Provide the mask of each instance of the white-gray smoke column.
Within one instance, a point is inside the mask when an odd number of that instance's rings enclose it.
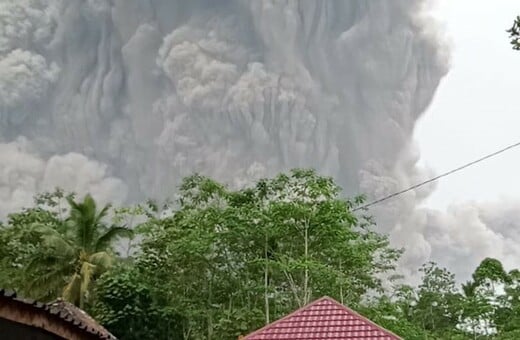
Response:
[[[161,199],[173,195],[180,178],[196,171],[238,186],[295,167],[312,167],[335,178],[349,195],[363,193],[374,199],[428,178],[433,172],[416,167],[420,155],[412,139],[414,126],[429,104],[442,77],[448,72],[449,53],[427,11],[429,1],[423,0],[275,0],[0,0],[0,216],[31,202],[33,193],[57,186],[83,193],[89,191],[102,200],[131,202],[150,197]],[[404,268],[414,268],[431,257],[447,262],[470,261],[493,252],[488,235],[498,235],[489,222],[495,217],[490,209],[472,207],[445,214],[416,208],[434,188],[430,187],[405,194],[370,211],[376,214],[382,231],[390,233],[394,244],[409,249],[402,262]],[[457,230],[455,224],[469,220],[481,230],[465,238],[470,226]],[[504,221],[500,226],[505,238],[518,238]],[[507,246],[499,255],[510,256]]]

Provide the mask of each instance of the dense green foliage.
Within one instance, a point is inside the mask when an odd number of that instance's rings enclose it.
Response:
[[[251,187],[234,191],[208,178],[196,175],[184,179],[175,202],[161,205],[151,202],[138,206],[113,209],[109,206],[98,209],[89,195],[80,202],[60,191],[38,196],[33,207],[11,214],[0,227],[0,287],[16,289],[24,296],[48,300],[62,296],[83,307],[121,339],[234,339],[278,318],[318,297],[328,295],[355,309],[406,339],[517,339],[520,332],[520,274],[518,270],[506,271],[497,259],[484,259],[475,270],[471,280],[460,286],[451,272],[432,263],[427,263],[417,272],[423,277],[417,286],[404,285],[395,271],[395,264],[401,252],[390,247],[387,237],[379,233],[369,217],[353,213],[353,209],[363,203],[363,198],[344,199],[334,181],[307,170],[295,170],[271,179],[261,180]],[[123,224],[129,224],[134,233],[130,234]],[[129,243],[115,240],[124,235]]]
[[[158,296],[168,292],[167,296],[160,296],[185,315],[184,334],[192,338],[221,338],[235,337],[304,305],[314,298],[329,295],[354,306],[367,291],[380,289],[381,285],[376,275],[392,268],[399,252],[389,248],[387,239],[371,231],[369,221],[357,218],[349,211],[354,203],[339,198],[339,189],[330,179],[317,176],[314,172],[299,170],[287,175],[281,175],[271,180],[260,181],[254,188],[232,191],[207,178],[196,176],[187,178],[182,184],[177,207],[170,217],[148,220],[140,255],[134,264],[149,282],[149,287],[159,287]]]
[[[168,301],[157,299],[158,294],[154,294],[154,290],[149,283],[134,266],[122,265],[117,267],[107,275],[102,276],[97,283],[96,296],[96,302],[91,310],[98,320],[115,333],[122,339],[182,339],[182,318],[175,313],[175,305],[171,305]]]
[[[108,226],[103,222],[111,206],[105,206],[99,212],[92,197],[88,194],[82,202],[77,203],[72,195],[65,197],[62,191],[58,190],[53,193],[36,197],[35,207],[23,210],[22,212],[9,215],[6,225],[2,225],[0,236],[2,265],[1,272],[2,286],[15,288],[24,295],[43,300],[47,300],[61,296],[67,300],[83,307],[85,300],[89,298],[92,281],[106,271],[112,264],[114,257],[112,246],[118,237],[131,234],[130,230],[116,225]],[[66,207],[62,206],[63,201],[67,202]]]

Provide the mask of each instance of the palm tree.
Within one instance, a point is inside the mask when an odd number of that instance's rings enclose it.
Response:
[[[132,230],[116,225],[107,226],[103,221],[110,209],[110,205],[106,205],[98,213],[94,199],[90,195],[86,195],[82,202],[77,202],[71,197],[66,198],[71,209],[69,215],[60,227],[37,226],[35,230],[41,235],[42,243],[42,248],[31,262],[27,268],[31,277],[30,285],[32,293],[42,299],[49,299],[61,294],[64,299],[82,308],[86,299],[88,299],[90,287],[93,280],[110,268],[114,260],[113,244],[116,239],[122,236],[130,236]]]

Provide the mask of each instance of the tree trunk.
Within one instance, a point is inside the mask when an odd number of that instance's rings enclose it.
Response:
[[[308,221],[305,221],[304,238],[304,259],[305,263],[304,284],[304,291],[303,304],[306,305],[309,301],[310,297],[308,291],[309,290],[308,283],[309,279],[308,260]]]
[[[344,304],[344,300],[343,287],[343,282],[340,282],[340,300],[341,304]],[[343,272],[342,271],[342,262],[340,259],[339,268],[340,274],[342,277]]]
[[[208,295],[208,305],[207,326],[207,339],[210,340],[212,339],[213,330],[212,317],[212,275],[211,272],[209,276]]]
[[[265,312],[265,316],[266,324],[270,324],[269,300],[268,294],[269,276],[269,272],[268,274],[269,269],[268,264],[269,259],[268,258],[268,238],[267,229],[265,234],[264,255],[265,259],[264,274],[264,294]]]

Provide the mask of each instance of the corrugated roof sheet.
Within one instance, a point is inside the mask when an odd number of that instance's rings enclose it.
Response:
[[[286,339],[298,340],[302,339],[311,340],[337,339],[366,340],[370,339],[383,340],[393,340],[402,338],[379,326],[352,310],[342,305],[336,301],[328,297],[323,297],[296,311],[291,314],[260,329],[246,336],[243,340],[263,340]]]

